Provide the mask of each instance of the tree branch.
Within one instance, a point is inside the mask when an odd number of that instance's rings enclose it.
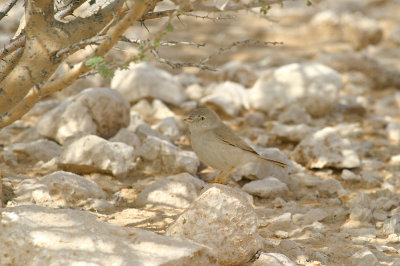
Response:
[[[70,85],[81,75],[91,70],[83,63],[79,63],[79,64],[63,76],[55,80],[51,80],[40,89],[32,88],[26,96],[10,111],[0,115],[0,128],[5,127],[21,117],[31,109],[35,103],[37,103],[43,96],[49,95]],[[102,56],[111,49],[125,30],[142,16],[149,4],[153,4],[153,1],[136,1],[134,8],[127,13],[108,33],[107,41],[100,44],[95,53],[88,57],[89,58],[95,55]]]
[[[19,36],[2,49],[0,51],[0,60],[4,58],[6,56],[12,53],[19,48],[23,47],[25,43],[25,36],[23,35],[21,35]]]
[[[175,12],[179,14],[187,12],[203,11],[206,12],[217,12],[236,11],[266,6],[273,4],[282,3],[284,0],[266,0],[264,1],[254,1],[248,4],[240,5],[228,5],[222,10],[214,6],[199,4],[201,3],[192,3],[181,9],[174,9],[166,10],[155,12],[150,12],[144,15],[141,19],[141,21],[158,18],[169,16]]]
[[[1,11],[0,12],[0,20],[4,18],[11,9],[16,3],[19,0],[9,0],[5,5]]]

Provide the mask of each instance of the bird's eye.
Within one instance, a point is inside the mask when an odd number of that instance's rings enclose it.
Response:
[[[205,118],[206,117],[202,116],[201,115],[200,120],[205,120]]]

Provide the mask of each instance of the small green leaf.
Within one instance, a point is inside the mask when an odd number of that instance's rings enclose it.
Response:
[[[313,3],[309,0],[307,0],[307,6],[312,6]]]
[[[87,66],[94,69],[97,69],[100,75],[105,78],[110,78],[114,76],[114,71],[107,66],[105,62],[103,57],[99,56],[94,56],[86,61],[85,64]]]
[[[183,220],[183,224],[185,224],[187,220],[186,219],[185,217]]]

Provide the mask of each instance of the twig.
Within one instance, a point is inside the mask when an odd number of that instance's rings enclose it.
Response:
[[[195,67],[204,70],[216,71],[216,69],[205,65],[203,63],[183,62],[179,62],[168,59],[163,58],[159,56],[158,51],[154,48],[151,49],[151,50],[153,54],[158,61],[162,63],[168,64],[170,66],[175,69],[177,68],[188,67]]]
[[[245,40],[241,41],[236,41],[231,44],[228,46],[219,48],[218,51],[213,54],[210,55],[199,62],[203,64],[207,62],[212,58],[216,56],[220,55],[236,46],[253,45],[259,45],[263,46],[272,45],[283,45],[283,42],[268,42],[256,40]]]
[[[266,6],[277,3],[281,3],[285,0],[269,0],[261,1],[257,0],[252,2],[248,4],[240,5],[228,5],[222,10],[214,6],[195,3],[191,5],[187,5],[187,6],[181,9],[174,9],[166,10],[155,12],[150,12],[142,16],[141,21],[158,18],[169,16],[174,13],[181,14],[188,12],[200,11],[209,12],[217,12],[236,11]]]
[[[185,45],[189,45],[198,47],[202,47],[206,46],[206,43],[202,43],[185,41],[160,41],[159,44],[161,46],[168,46]],[[120,40],[126,42],[137,45],[142,45],[146,44],[151,40],[143,40],[135,39],[137,40],[126,38],[128,37],[122,36],[121,36]]]
[[[54,55],[57,57],[61,57],[68,53],[71,53],[83,48],[88,45],[93,44],[98,44],[108,38],[109,37],[102,35],[104,36],[95,36],[91,38],[84,40],[81,41],[77,43],[75,43],[70,46],[60,50]]]
[[[9,0],[5,5],[1,11],[0,12],[0,20],[4,18],[11,9],[16,3],[19,0]]]
[[[2,49],[0,51],[0,59],[4,59],[3,58],[16,50],[21,47],[24,46],[26,38],[25,35],[20,35],[16,38],[18,39],[13,40],[6,46]]]
[[[55,18],[58,20],[63,21],[63,18],[67,16],[68,15],[73,14],[74,11],[84,3],[85,3],[85,0],[73,0],[67,5],[56,11]]]

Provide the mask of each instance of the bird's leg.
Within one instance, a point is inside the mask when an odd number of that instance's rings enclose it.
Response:
[[[216,176],[214,180],[209,182],[210,183],[219,183],[219,179],[222,175],[223,174],[223,170],[221,170],[219,174]]]
[[[218,183],[223,184],[224,184],[224,180],[226,180],[230,175],[235,168],[234,167],[230,169],[222,179],[218,181]]]

